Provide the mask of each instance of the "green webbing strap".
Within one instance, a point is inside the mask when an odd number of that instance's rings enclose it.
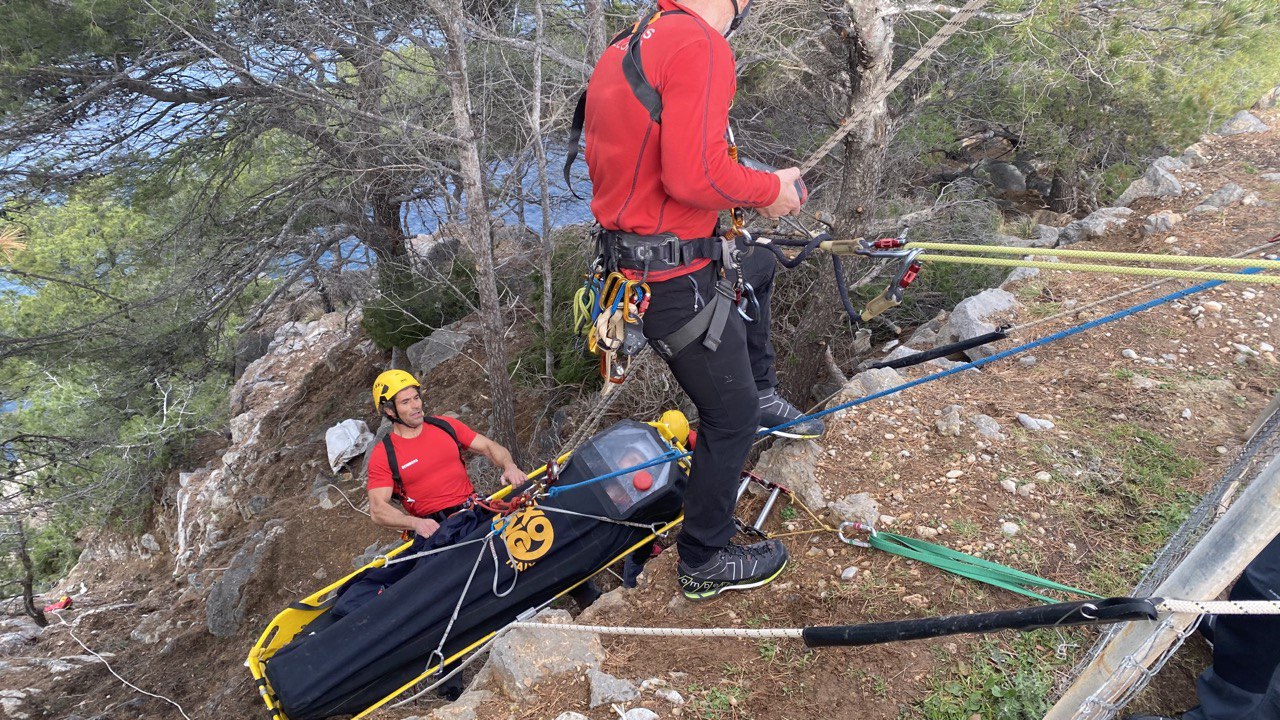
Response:
[[[939,568],[945,571],[1004,589],[1048,603],[1056,603],[1060,600],[1036,593],[1033,589],[1053,591],[1090,598],[1100,598],[1101,596],[947,548],[920,540],[885,532],[877,532],[870,537],[871,547]]]

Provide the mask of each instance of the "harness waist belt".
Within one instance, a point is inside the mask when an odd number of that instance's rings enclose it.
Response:
[[[645,235],[609,230],[602,230],[602,253],[616,268],[648,272],[657,272],[675,269],[701,259],[720,260],[723,254],[721,238],[701,238],[682,240],[673,234]]]
[[[465,500],[463,503],[428,514],[423,517],[435,520],[439,523],[443,523],[447,518],[456,513],[470,507],[471,503]]]

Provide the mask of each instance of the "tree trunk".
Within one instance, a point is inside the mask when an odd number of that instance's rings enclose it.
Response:
[[[536,154],[541,214],[542,253],[541,264],[543,293],[542,312],[542,324],[545,346],[544,351],[545,373],[548,384],[552,384],[554,376],[554,355],[551,344],[554,319],[553,276],[553,263],[554,245],[552,236],[551,211],[546,148],[543,142],[542,115],[543,81],[543,49],[545,20],[541,0],[535,0],[534,7],[536,24],[535,53],[533,68],[533,95],[531,101],[530,123]]]
[[[28,552],[24,524],[22,518],[16,515],[11,518],[12,527],[16,538],[16,553],[23,570],[22,576],[20,580],[24,610],[40,627],[46,627],[49,623],[42,610],[36,606],[34,599],[34,573],[33,564]]]
[[[843,47],[850,85],[848,92],[847,116],[862,111],[872,100],[871,95],[887,81],[891,70],[894,34],[891,18],[894,6],[885,0],[855,0],[840,6],[831,19],[833,27],[849,28]],[[834,235],[839,238],[857,237],[871,224],[878,199],[884,165],[888,117],[887,103],[881,102],[871,109],[865,122],[851,131],[844,141],[844,164],[835,211],[836,225]],[[805,312],[795,335],[796,341],[791,355],[798,360],[786,377],[786,391],[799,402],[805,400],[802,394],[821,382],[830,372],[825,362],[826,342],[834,328],[847,321],[832,275],[828,270],[810,296],[811,311]],[[845,260],[845,278],[850,280],[858,263]]]
[[[585,6],[587,27],[586,50],[586,61],[589,66],[593,66],[603,53],[607,40],[607,35],[603,0],[586,0]]]
[[[511,451],[518,465],[520,461],[515,429],[513,385],[508,371],[505,337],[506,325],[498,297],[491,223],[488,207],[488,200],[471,109],[468,59],[462,27],[463,8],[461,0],[435,0],[433,4],[447,43],[447,72],[453,117],[457,135],[466,143],[457,151],[466,213],[464,237],[475,258],[477,288],[480,304],[482,342],[486,353],[485,367],[489,379],[492,409],[492,437]]]

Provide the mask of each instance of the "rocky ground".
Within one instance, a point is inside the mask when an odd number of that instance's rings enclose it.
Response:
[[[1241,443],[1240,435],[1280,386],[1280,288],[1248,283],[1226,285],[989,366],[949,377],[834,416],[822,442],[774,444],[755,471],[794,488],[798,501],[780,506],[766,530],[785,535],[793,560],[783,577],[765,588],[692,605],[678,594],[670,552],[652,561],[637,590],[611,592],[584,616],[598,624],[701,627],[791,627],[872,621],[1023,606],[1027,600],[873,550],[845,545],[803,510],[800,501],[829,523],[854,514],[876,519],[880,528],[925,539],[1103,594],[1124,593],[1191,504],[1218,478]],[[359,513],[361,486],[349,474],[333,475],[324,457],[323,430],[346,417],[367,417],[366,390],[381,360],[349,314],[283,327],[267,356],[251,365],[233,393],[230,436],[205,447],[208,464],[172,478],[150,533],[138,539],[99,534],[62,587],[76,603],[42,631],[13,616],[0,626],[0,709],[11,718],[231,718],[265,716],[242,661],[266,621],[285,605],[351,570],[353,558],[395,542]],[[428,703],[382,713],[387,718],[593,718],[1030,718],[1094,637],[1090,630],[1030,634],[955,638],[813,652],[789,641],[510,636],[464,701],[448,706]],[[1280,231],[1280,111],[1257,113],[1270,131],[1208,136],[1179,160],[1160,160],[1124,198],[1128,206],[1103,211],[1063,229],[1037,228],[1025,242],[1070,243],[1079,248],[1222,256],[1264,243]],[[1091,308],[1090,303],[1145,284],[1146,280],[1079,273],[1018,271],[1012,280],[905,339],[914,350],[1003,321],[1021,328],[998,351],[1186,286],[1180,281]],[[451,341],[463,354],[441,361],[428,384],[432,410],[484,416],[478,344]],[[1193,702],[1191,679],[1204,663],[1204,649],[1193,640],[1134,709],[1177,711]],[[865,372],[852,379],[843,397],[854,398],[946,367],[944,361],[908,370]],[[763,498],[752,496],[739,515],[753,518]]]

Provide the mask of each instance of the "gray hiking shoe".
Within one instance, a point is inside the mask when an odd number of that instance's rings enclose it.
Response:
[[[821,437],[825,431],[825,424],[819,418],[810,418],[777,430],[772,428],[796,420],[804,415],[788,401],[777,393],[776,388],[759,391],[761,431],[767,431],[776,436],[800,439]]]
[[[780,574],[787,564],[788,556],[785,546],[778,540],[770,539],[765,541],[745,546],[730,544],[716,553],[708,562],[697,567],[689,567],[682,559],[678,565],[678,580],[685,597],[692,600],[699,600],[711,598],[726,590],[747,589],[758,587],[770,582]]]

